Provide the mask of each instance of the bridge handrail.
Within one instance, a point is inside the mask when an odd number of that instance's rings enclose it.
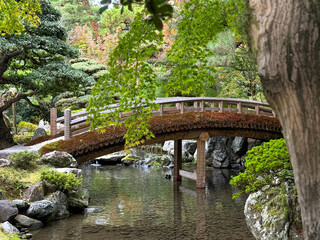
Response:
[[[268,103],[258,101],[243,99],[227,98],[205,97],[169,97],[167,98],[158,98],[153,102],[160,105],[160,109],[153,112],[155,113],[153,114],[162,116],[166,113],[168,114],[177,113],[181,113],[193,111],[194,112],[212,111],[217,112],[224,112],[247,113],[251,114],[267,116],[276,117],[275,113],[270,107]],[[50,124],[51,135],[57,135],[57,123],[64,122],[65,126],[64,133],[66,139],[70,138],[72,134],[71,131],[71,126],[77,125],[86,122],[88,113],[86,110],[71,114],[71,110],[66,109],[63,117],[57,118],[57,111],[54,107],[51,111]],[[127,118],[132,112],[121,114],[123,119]],[[116,109],[119,104],[114,104],[109,106]],[[165,106],[170,104],[175,104],[175,107],[167,107]],[[191,106],[185,106],[186,103],[193,103],[193,107]],[[210,107],[206,106],[206,105],[210,104]],[[227,104],[227,108],[223,106]],[[109,109],[104,112],[110,111]]]

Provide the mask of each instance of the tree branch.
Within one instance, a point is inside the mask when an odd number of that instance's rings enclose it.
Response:
[[[34,92],[26,93],[19,93],[14,97],[4,102],[5,103],[1,106],[0,107],[0,113],[4,111],[10,107],[13,103],[17,102],[22,99],[26,99],[26,98],[34,95],[38,93],[38,91],[32,91]]]

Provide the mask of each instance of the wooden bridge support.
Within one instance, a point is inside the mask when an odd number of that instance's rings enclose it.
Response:
[[[182,140],[180,139],[176,140],[174,140],[174,169],[173,180],[176,181],[181,181],[181,174],[180,176],[179,171],[182,167]]]
[[[209,139],[209,135],[207,132],[202,132],[197,140],[197,168],[196,173],[197,171],[196,186],[197,188],[201,189],[206,187],[206,168],[205,149],[205,142]]]

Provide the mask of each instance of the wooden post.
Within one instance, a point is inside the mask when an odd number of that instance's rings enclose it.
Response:
[[[206,186],[206,168],[205,149],[205,142],[209,139],[209,135],[207,132],[202,132],[197,140],[197,170],[196,188],[205,188]]]
[[[198,106],[198,102],[195,101],[194,104],[194,108],[197,108]]]
[[[211,105],[211,112],[214,112],[215,110],[215,102],[212,102]]]
[[[223,112],[223,101],[219,101],[219,112]]]
[[[183,114],[184,112],[184,102],[181,102],[180,109],[180,113]]]
[[[256,115],[259,115],[259,104],[256,104],[255,107],[255,111]]]
[[[55,136],[57,133],[57,122],[56,124],[57,116],[57,109],[55,108],[51,108],[50,111],[50,134],[51,136]]]
[[[200,104],[201,112],[204,112],[204,101],[201,101]]]
[[[70,122],[71,124],[71,111],[70,109],[66,109],[64,112],[64,139],[66,140],[72,137],[71,127]]]
[[[181,181],[181,176],[179,175],[179,171],[182,167],[182,140],[180,139],[176,140],[174,140],[174,173],[173,180],[176,181]]]
[[[205,236],[206,224],[206,202],[205,189],[197,189],[196,192],[196,207],[197,205],[196,214],[196,220],[197,218],[196,227],[196,239],[205,239],[203,240],[209,239]]]
[[[242,104],[243,103],[239,102],[237,104],[237,112],[241,114],[242,112]]]
[[[163,114],[163,104],[160,104],[160,114],[158,115],[162,116]]]

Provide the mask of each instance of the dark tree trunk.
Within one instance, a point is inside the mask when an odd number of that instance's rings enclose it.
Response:
[[[320,4],[318,0],[248,0],[253,10],[253,17],[250,32],[253,47],[257,54],[258,67],[267,100],[280,118],[294,171],[301,209],[305,239],[320,239]]]
[[[2,113],[0,113],[0,149],[8,148],[9,147],[13,146],[15,144],[14,142],[11,134],[10,131],[6,125],[4,121]]]

